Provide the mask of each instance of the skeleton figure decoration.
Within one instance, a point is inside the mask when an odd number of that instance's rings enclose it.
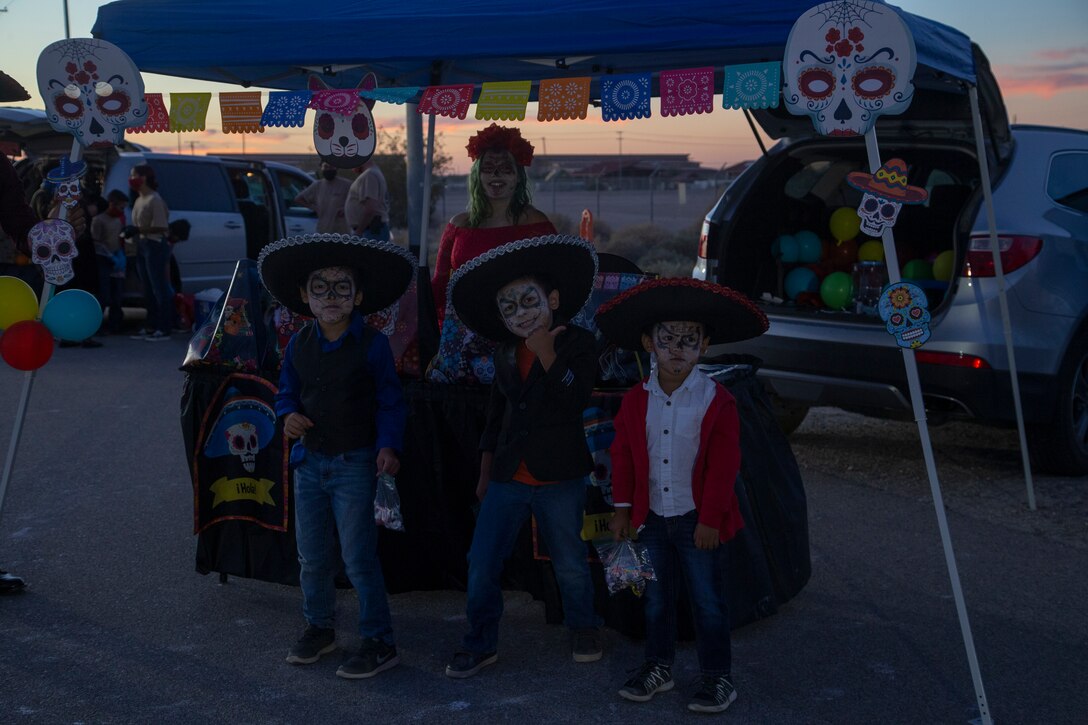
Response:
[[[853,187],[864,192],[862,200],[857,212],[861,220],[861,230],[870,236],[880,236],[885,227],[892,227],[896,221],[903,204],[920,204],[928,198],[928,193],[924,188],[908,185],[908,167],[902,159],[894,158],[885,163],[875,174],[860,172],[852,172],[847,175],[847,182]]]
[[[227,391],[226,401],[206,442],[204,452],[206,456],[213,457],[232,455],[237,457],[243,469],[248,473],[254,473],[256,469],[256,457],[259,451],[272,441],[276,425],[275,413],[265,402],[257,398],[241,395],[237,389],[232,388]]]
[[[528,279],[520,279],[504,286],[496,296],[499,312],[507,329],[518,337],[527,338],[538,328],[551,329],[553,310],[558,308],[558,291],[547,294],[538,282]]]
[[[644,336],[644,346],[652,355],[658,371],[662,371],[671,376],[685,376],[697,363],[699,358],[705,351],[703,326],[699,323],[688,321],[668,321],[654,324],[649,340]]]
[[[886,330],[893,336],[900,347],[912,349],[922,346],[929,338],[931,334],[929,327],[931,315],[928,309],[928,301],[923,291],[916,285],[901,282],[886,286],[881,295],[878,305],[879,314],[886,323]]]
[[[109,147],[121,143],[125,129],[143,125],[147,115],[143,80],[137,67],[123,51],[106,41],[86,38],[57,41],[47,46],[39,56],[37,67],[39,90],[45,104],[48,123],[56,131],[72,134],[83,147]]]
[[[886,5],[858,0],[837,0],[818,5],[806,12],[795,22],[787,42],[783,61],[784,103],[792,114],[810,116],[818,134],[833,136],[862,136],[873,126],[880,115],[902,114],[910,104],[914,91],[912,80],[916,66],[915,44],[908,27],[894,9]]]
[[[338,168],[348,169],[358,167],[370,159],[376,149],[376,127],[371,113],[375,100],[360,98],[353,114],[346,115],[319,109],[315,116],[313,131],[314,146],[322,161]],[[369,90],[377,87],[376,79],[373,73],[368,73],[357,86],[357,90]],[[330,90],[319,77],[310,75],[308,85],[311,91]]]
[[[46,219],[36,224],[27,235],[32,257],[32,261],[42,267],[45,281],[56,286],[63,285],[75,276],[71,261],[79,255],[76,248],[74,228],[66,221],[57,219]]]
[[[47,181],[54,187],[54,198],[67,210],[74,208],[78,203],[81,197],[81,178],[85,175],[86,165],[83,161],[72,162],[66,157],[62,157],[59,167],[47,172]]]

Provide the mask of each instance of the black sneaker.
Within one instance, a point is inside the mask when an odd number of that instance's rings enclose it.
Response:
[[[335,630],[331,628],[321,628],[310,624],[289,652],[286,661],[293,664],[310,664],[316,662],[323,655],[336,650],[335,639]]]
[[[656,663],[648,661],[629,679],[619,691],[619,695],[626,699],[637,702],[645,702],[650,700],[655,693],[671,690],[674,686],[670,667]]]
[[[572,653],[574,661],[584,663],[598,661],[602,656],[602,648],[600,632],[595,629],[575,630],[572,635]]]
[[[471,677],[487,666],[494,664],[498,659],[496,652],[477,654],[461,651],[455,653],[452,659],[446,668],[445,673],[448,677],[460,679]]]
[[[707,676],[703,675],[699,690],[692,697],[688,705],[688,709],[695,712],[712,713],[718,713],[727,709],[737,698],[736,691],[729,676]]]
[[[399,663],[399,657],[395,647],[380,640],[369,639],[364,640],[359,652],[352,656],[336,670],[336,676],[348,679],[359,679],[368,678],[393,667]]]
[[[0,570],[0,594],[10,594],[20,592],[24,590],[26,586],[25,582],[21,577],[11,574],[4,570]]]

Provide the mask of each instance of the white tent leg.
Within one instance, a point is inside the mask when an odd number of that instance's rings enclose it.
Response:
[[[406,214],[409,236],[409,249],[420,243],[420,231],[418,224],[422,194],[422,120],[416,104],[406,103],[405,132],[406,160],[407,209]]]
[[[430,206],[432,187],[432,181],[435,134],[435,115],[430,113],[428,123],[427,146],[423,178],[423,190],[421,212],[419,259],[419,267],[426,267],[428,262],[428,234],[430,223]]]
[[[1036,506],[1031,468],[1028,450],[1014,350],[1005,279],[997,240],[995,212],[993,202],[991,183],[981,121],[977,91],[976,86],[969,86],[969,95],[978,160],[986,210],[990,243],[999,295],[999,299],[1016,417],[1027,492],[1027,499],[1030,511],[1036,510]]]
[[[949,575],[982,723],[988,725],[992,724],[957,567],[931,444],[916,362],[913,349],[901,348],[914,415],[917,423],[946,562]],[[884,227],[882,237],[890,284],[901,281],[893,234],[891,227]],[[870,173],[876,173],[881,164],[875,129],[868,130],[865,137]]]

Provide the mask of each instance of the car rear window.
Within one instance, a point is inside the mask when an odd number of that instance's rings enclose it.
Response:
[[[234,212],[233,195],[229,186],[227,176],[218,164],[155,159],[152,163],[159,181],[159,191],[171,211]]]
[[[1088,153],[1078,152],[1056,154],[1051,161],[1047,182],[1047,195],[1057,203],[1083,212],[1088,212]]]

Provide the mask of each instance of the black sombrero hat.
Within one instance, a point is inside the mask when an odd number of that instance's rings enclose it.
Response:
[[[24,87],[11,77],[0,70],[0,102],[13,102],[29,100],[30,96]]]
[[[514,337],[500,318],[496,301],[497,294],[504,286],[517,279],[528,276],[544,277],[559,289],[559,307],[555,312],[556,316],[569,320],[586,304],[593,287],[598,265],[597,255],[590,244],[581,238],[565,235],[549,235],[511,242],[490,250],[461,266],[450,279],[447,295],[460,319],[477,334],[495,341],[503,341]]]
[[[303,304],[299,291],[313,271],[331,266],[343,266],[358,269],[361,279],[362,303],[358,308],[364,315],[384,309],[398,300],[411,283],[415,270],[415,258],[406,251],[393,243],[343,234],[308,234],[278,240],[265,246],[258,256],[258,270],[261,281],[276,300],[293,312],[308,317],[312,315],[308,306]]]
[[[753,303],[735,290],[716,284],[689,278],[664,278],[641,283],[625,291],[602,305],[596,312],[595,322],[607,339],[626,349],[642,350],[641,336],[646,328],[657,322],[684,320],[703,323],[713,343],[735,342],[758,336],[767,330],[769,325],[766,315]]]

